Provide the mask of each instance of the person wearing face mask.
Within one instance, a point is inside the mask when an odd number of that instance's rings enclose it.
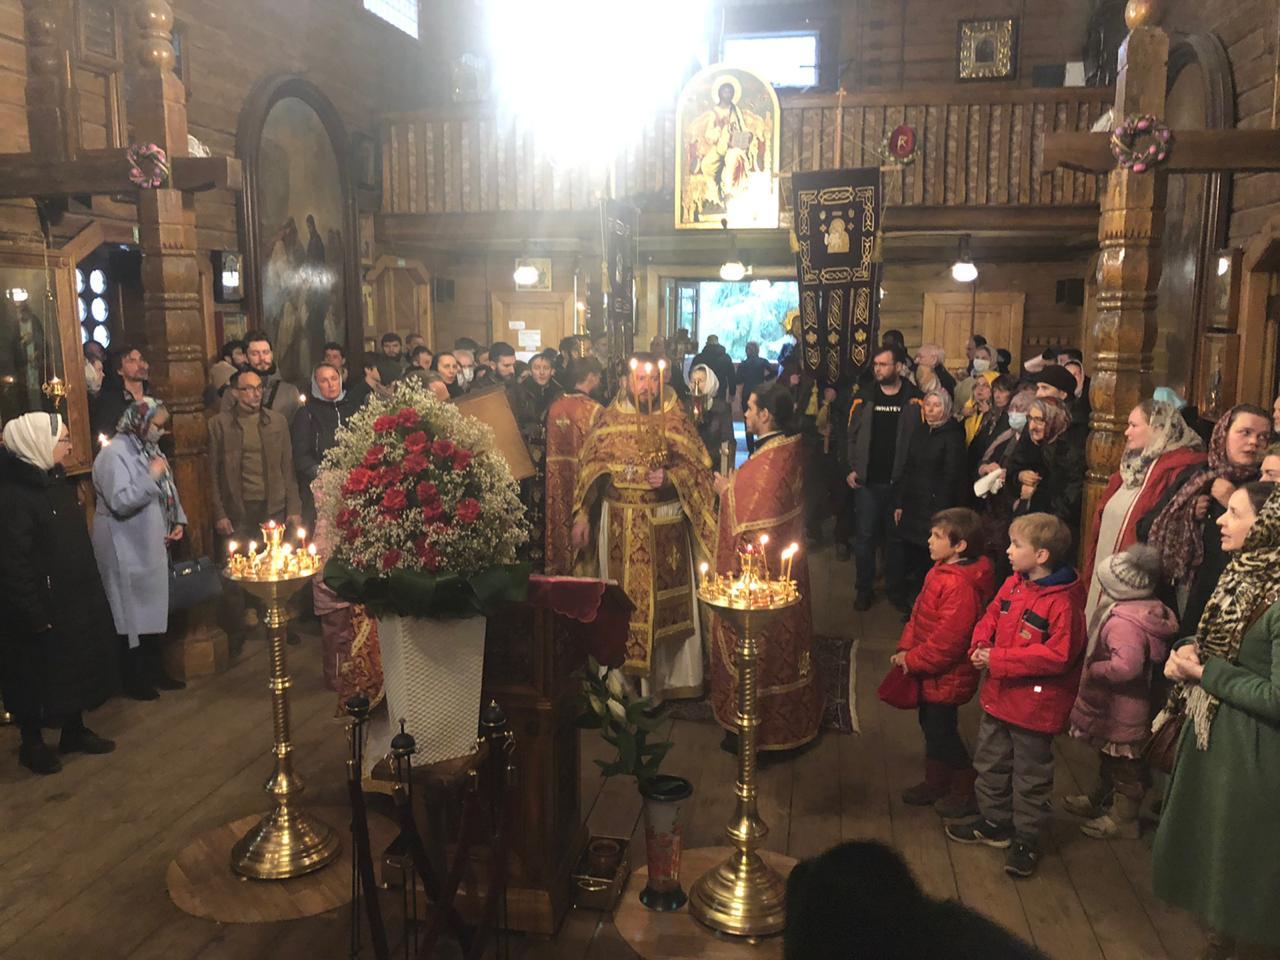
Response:
[[[970,402],[974,389],[979,380],[984,378],[995,370],[993,352],[990,347],[983,345],[975,347],[972,358],[972,374],[957,384],[954,393],[954,402],[956,409],[964,411]]]
[[[169,611],[169,546],[183,539],[187,519],[180,501],[170,465],[158,446],[171,421],[170,411],[159,401],[148,397],[130,406],[119,420],[116,436],[102,450],[93,465],[93,481],[98,508],[94,513],[93,546],[121,645],[125,693],[137,700],[156,699],[157,690],[180,690],[186,685],[168,675],[163,664],[163,635],[167,632]]]
[[[1185,469],[1163,499],[1149,533],[1148,543],[1159,550],[1163,559],[1165,577],[1181,602],[1183,636],[1193,632],[1230,558],[1222,548],[1217,522],[1227,508],[1230,497],[1239,486],[1258,479],[1261,456],[1271,437],[1271,422],[1265,411],[1254,404],[1240,404],[1228,411],[1215,425],[1208,447],[1207,464]]]
[[[453,352],[458,365],[457,383],[465,392],[469,392],[476,378],[477,368],[474,352],[470,349],[460,348],[455,348]]]
[[[1071,431],[1071,416],[1064,404],[1053,399],[1037,398],[1028,411],[1027,428],[1014,451],[1007,477],[1009,485],[1017,495],[1013,511],[1015,517],[1032,513],[1049,513],[1063,521],[1071,532],[1074,542],[1078,542],[1085,470],[1085,453],[1080,435]]]
[[[57,755],[43,741],[43,728],[62,727],[58,753],[108,754],[116,747],[112,741],[99,736],[85,726],[82,712],[99,707],[113,693],[117,675],[111,615],[74,485],[60,466],[73,448],[68,430],[57,414],[35,412],[14,418],[4,426],[0,471],[0,607],[5,628],[0,633],[0,680],[5,708],[12,713],[21,734],[20,764],[41,775],[56,774],[62,767]]]
[[[1177,684],[1154,726],[1157,737],[1176,716],[1183,716],[1172,773],[1152,851],[1153,889],[1160,899],[1192,913],[1211,932],[1201,958],[1274,957],[1280,953],[1280,913],[1276,909],[1276,891],[1280,889],[1280,833],[1274,825],[1280,790],[1280,684],[1276,659],[1280,636],[1280,501],[1274,484],[1248,483],[1234,492],[1218,522],[1220,548],[1231,557],[1192,636],[1177,643],[1163,670],[1166,678]]]
[[[332,364],[322,363],[317,365],[312,375],[310,396],[294,418],[290,428],[294,468],[297,474],[304,528],[314,530],[316,511],[311,485],[318,475],[323,456],[336,444],[336,433],[358,408],[342,384],[341,372]]]

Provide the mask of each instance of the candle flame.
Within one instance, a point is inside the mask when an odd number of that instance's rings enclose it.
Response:
[[[634,371],[637,369],[638,363],[637,359],[633,357],[630,361],[629,365],[631,370]]]
[[[307,552],[310,556],[315,557],[317,553],[317,546],[313,543],[307,547]]]
[[[257,546],[256,541],[251,540],[248,545],[248,553],[253,554],[256,550]]]
[[[788,559],[798,552],[799,546],[797,543],[793,543],[783,552],[782,556],[784,559]]]
[[[769,542],[769,537],[766,532],[759,537],[759,542],[762,547],[766,546]]]
[[[709,564],[704,561],[699,564],[699,572],[705,575],[709,569]]]
[[[238,550],[238,545],[236,541],[233,540],[228,542],[228,550],[229,554],[233,554]]]
[[[298,539],[305,540],[307,535],[307,531],[304,528],[300,527],[296,531],[296,536]]]
[[[292,544],[286,543],[281,546],[281,551],[285,556],[289,556],[293,550]]]
[[[658,364],[658,369],[661,371],[665,371],[667,364],[666,359],[659,359]]]
[[[105,447],[110,442],[110,438],[104,433],[100,433],[98,436],[98,441],[101,447]]]

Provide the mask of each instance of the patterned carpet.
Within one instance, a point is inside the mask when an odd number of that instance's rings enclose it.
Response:
[[[818,676],[823,685],[826,702],[822,727],[827,730],[844,734],[860,732],[857,718],[855,641],[849,638],[815,635],[813,639],[813,658]],[[673,719],[710,722],[714,720],[710,701],[706,698],[669,701],[666,705],[668,714]]]

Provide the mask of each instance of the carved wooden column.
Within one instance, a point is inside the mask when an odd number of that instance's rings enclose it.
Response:
[[[67,91],[67,35],[62,18],[65,8],[58,0],[23,0],[27,51],[27,67],[26,98],[30,149],[31,153],[50,160],[72,159],[71,112]]]
[[[139,190],[139,221],[142,264],[144,327],[155,392],[172,409],[175,449],[174,470],[179,493],[189,521],[186,533],[197,556],[209,553],[213,545],[208,483],[208,436],[202,396],[206,382],[203,350],[204,336],[194,214],[190,197],[173,188]],[[140,65],[130,109],[136,140],[160,145],[171,158],[187,155],[187,123],[184,87],[173,71],[174,53],[171,40],[173,13],[168,0],[135,0],[134,12],[139,34],[137,48]],[[186,675],[206,674],[227,666],[227,637],[216,625],[214,610],[201,608],[188,615],[186,624],[171,624],[171,632],[182,637],[180,667]]]
[[[1152,392],[1152,352],[1157,334],[1156,300],[1161,271],[1167,176],[1160,168],[1143,173],[1117,168],[1109,174],[1101,203],[1100,248],[1094,341],[1097,356],[1090,394],[1093,409],[1088,446],[1083,528],[1087,531],[1108,478],[1118,468],[1124,446],[1124,431],[1131,408]],[[1133,1],[1128,8],[1130,35],[1122,49],[1116,94],[1115,123],[1138,113],[1164,118],[1169,37],[1157,24],[1161,13],[1159,3]]]

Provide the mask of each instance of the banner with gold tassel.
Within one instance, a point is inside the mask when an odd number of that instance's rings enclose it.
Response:
[[[846,377],[856,377],[869,365],[878,325],[877,265],[879,258],[881,215],[880,168],[793,173],[792,177],[794,234],[800,295],[800,328],[797,338],[802,368],[823,384],[833,386]]]

